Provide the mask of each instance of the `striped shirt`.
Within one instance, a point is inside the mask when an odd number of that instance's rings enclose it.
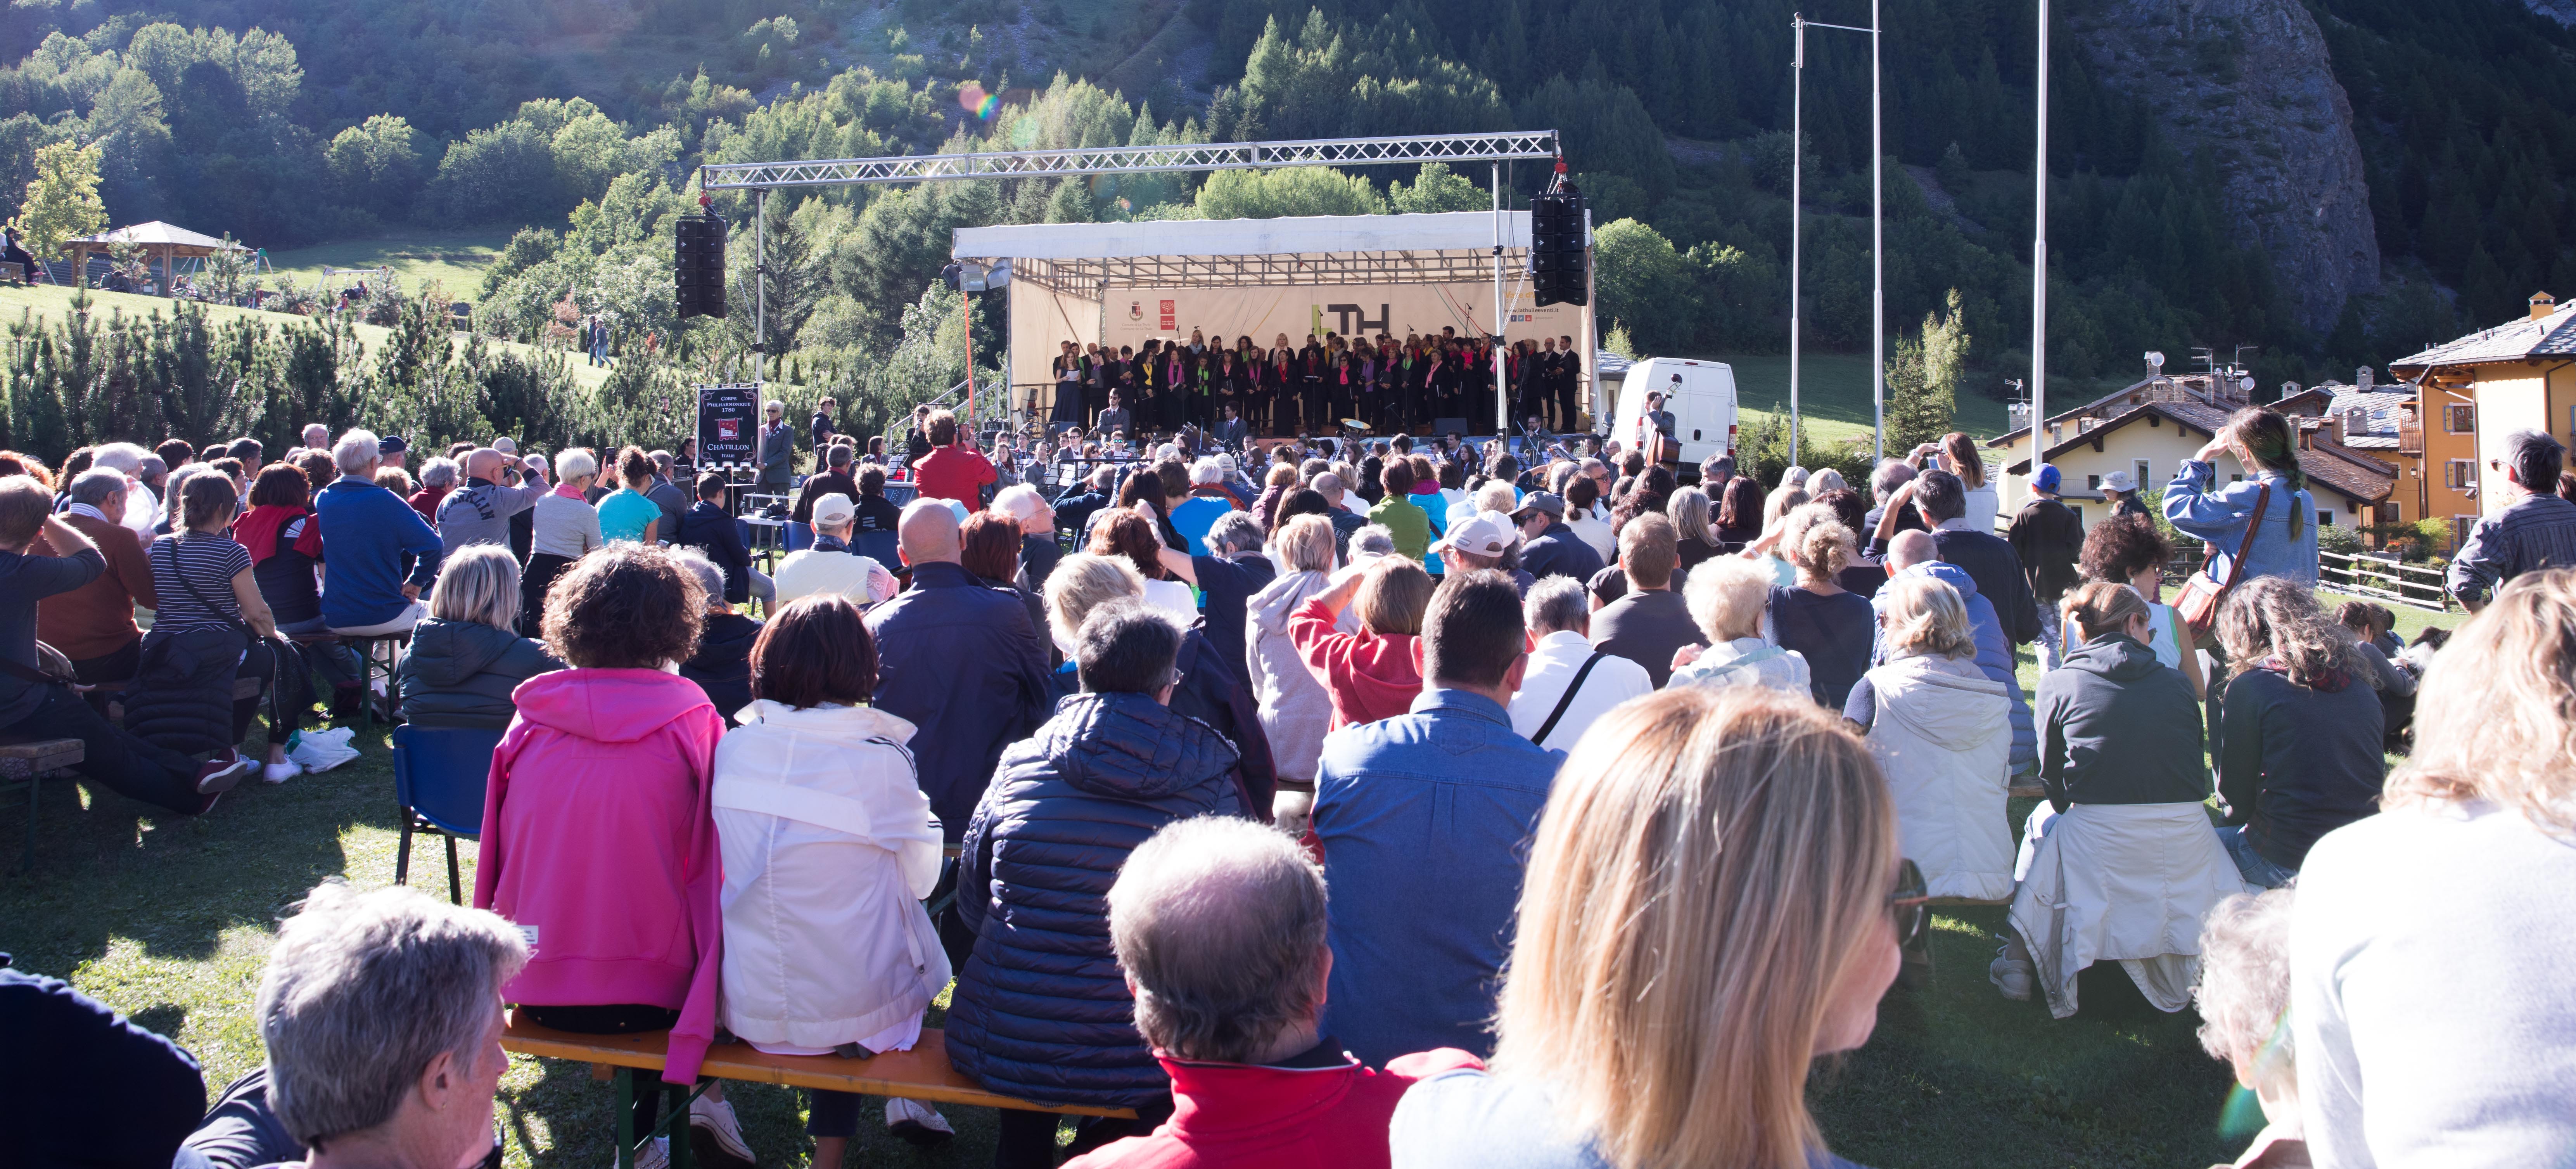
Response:
[[[2483,602],[2492,587],[2498,587],[2521,574],[2551,567],[2576,567],[2576,504],[2552,495],[2531,495],[2476,523],[2447,572],[2447,591],[2464,602]]]
[[[235,577],[253,566],[248,550],[224,534],[192,531],[158,538],[152,544],[149,557],[159,606],[152,625],[155,632],[237,628],[243,620],[233,584]]]

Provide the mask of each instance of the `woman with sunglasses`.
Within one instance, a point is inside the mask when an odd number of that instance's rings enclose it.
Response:
[[[1621,705],[1585,732],[1557,777],[1534,837],[1513,951],[1502,982],[1491,1070],[1465,1069],[1419,1081],[1398,1106],[1389,1135],[1394,1169],[1488,1169],[1496,1165],[1580,1169],[1692,1166],[1848,1169],[1828,1151],[1803,1096],[1812,1061],[1866,1043],[1904,946],[1922,929],[1927,892],[1897,848],[1896,815],[1878,768],[1859,738],[1804,696],[1745,687],[1665,690]]]
[[[2077,1012],[2076,974],[2095,962],[2118,961],[2157,1008],[2174,1013],[2186,1007],[2198,960],[2200,924],[2218,901],[2249,889],[2209,822],[2203,802],[2211,792],[2202,746],[2199,705],[2180,672],[2161,663],[2145,640],[2152,635],[2146,602],[2126,584],[2095,581],[2065,596],[2062,617],[2084,639],[2058,669],[2043,675],[2033,706],[2040,733],[2041,778],[2048,798],[2030,814],[2016,867],[2018,885],[2009,917],[2012,938],[1989,968],[1990,981],[2009,999],[2027,1000],[2035,984],[2058,1019]]]

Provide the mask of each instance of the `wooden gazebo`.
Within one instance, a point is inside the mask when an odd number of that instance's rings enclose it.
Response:
[[[246,252],[252,250],[244,245],[206,236],[162,221],[152,221],[108,231],[97,235],[64,241],[73,253],[75,274],[84,273],[89,252],[103,250],[114,244],[131,244],[143,248],[147,257],[158,257],[162,274],[161,287],[165,295],[173,286],[173,261],[177,258],[206,258],[226,250]]]

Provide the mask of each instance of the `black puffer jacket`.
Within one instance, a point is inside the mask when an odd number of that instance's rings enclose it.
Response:
[[[958,904],[961,922],[977,937],[959,977],[946,1023],[946,1045],[955,1068],[993,1091],[1042,1103],[1125,1107],[1145,1103],[1168,1091],[1168,1080],[1133,1024],[1133,1002],[1112,952],[1105,897],[1130,852],[1168,822],[1204,814],[1239,814],[1232,745],[1211,728],[1139,694],[1082,693],[1064,700],[1034,735],[1009,746],[965,833]]]
[[[220,750],[232,745],[235,737],[233,683],[247,643],[245,633],[234,629],[204,628],[179,632],[155,631],[143,638],[139,670],[123,696],[125,730],[166,750],[193,754]]]
[[[735,715],[752,702],[748,672],[748,658],[764,624],[736,612],[708,615],[695,654],[681,666],[680,675],[698,684],[723,718],[728,729],[736,726]]]
[[[411,646],[397,669],[401,692],[401,713],[411,724],[427,728],[506,729],[517,712],[511,693],[531,676],[566,668],[535,641],[480,623],[425,618],[414,628]]]
[[[2074,803],[2105,805],[2200,802],[2209,795],[2200,704],[2179,671],[2161,664],[2153,650],[2122,633],[2094,638],[2069,654],[2060,668],[2042,675],[2033,713],[2040,726],[2041,777],[2053,804],[2061,812]]]

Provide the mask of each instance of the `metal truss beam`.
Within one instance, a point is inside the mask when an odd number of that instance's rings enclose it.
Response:
[[[1555,158],[1559,147],[1556,130],[1491,133],[968,153],[827,160],[705,164],[701,168],[702,190],[752,190],[786,187],[1021,177],[1050,177],[1271,168],[1291,166],[1405,164],[1435,161],[1493,161]]]
[[[1011,279],[1094,300],[1104,288],[1201,288],[1352,284],[1435,284],[1483,282],[1492,279],[1492,253],[1483,251],[1389,251],[1302,255],[1176,256],[1082,259],[1020,259],[1013,263]],[[1522,264],[1523,248],[1506,249],[1506,266],[1516,271]]]

